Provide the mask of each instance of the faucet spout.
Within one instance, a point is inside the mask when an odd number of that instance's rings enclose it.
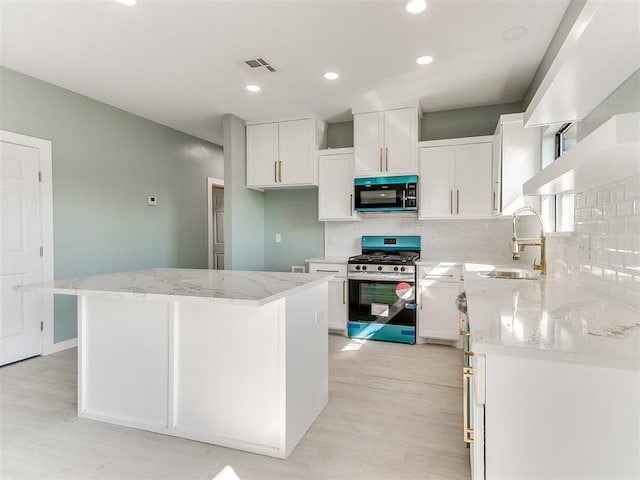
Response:
[[[512,258],[518,261],[520,257],[519,252],[524,251],[527,246],[539,246],[541,249],[541,257],[539,265],[534,262],[533,269],[541,271],[541,275],[546,275],[546,239],[542,219],[540,213],[535,209],[525,205],[513,213],[512,222],[512,230],[513,232],[511,245],[512,249]],[[533,241],[519,240],[517,235],[516,222],[517,218],[525,214],[532,214],[536,216],[540,225],[540,237],[539,241]]]

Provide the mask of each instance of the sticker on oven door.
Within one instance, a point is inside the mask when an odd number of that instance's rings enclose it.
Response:
[[[375,316],[384,317],[389,317],[389,306],[388,304],[376,303],[372,302],[371,305],[371,315]]]
[[[406,300],[412,299],[414,294],[414,290],[412,286],[408,283],[404,282],[399,282],[395,287],[395,292],[397,296],[401,299]]]

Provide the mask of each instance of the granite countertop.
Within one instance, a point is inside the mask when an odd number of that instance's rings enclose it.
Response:
[[[313,257],[315,258],[310,258],[305,260],[305,262],[310,263],[323,263],[342,264],[346,264],[348,261],[349,257]]]
[[[63,279],[50,282],[20,286],[18,290],[73,295],[110,296],[130,298],[167,299],[196,302],[205,302],[259,306],[315,286],[332,279],[332,274],[244,271],[223,271],[217,270],[158,268],[145,270]]]
[[[501,268],[494,265],[464,264],[464,284],[466,289],[472,350],[477,353],[490,353],[534,358],[543,360],[591,364],[606,367],[640,370],[640,312],[574,283],[571,279],[560,276],[539,276],[534,280],[510,280],[482,277],[477,272]]]

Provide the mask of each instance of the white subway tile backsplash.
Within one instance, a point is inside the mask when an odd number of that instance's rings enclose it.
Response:
[[[615,184],[608,185],[585,192],[576,192],[574,224],[576,235],[572,238],[553,238],[551,244],[555,246],[550,251],[553,266],[560,265],[577,281],[583,285],[605,293],[613,299],[623,302],[635,308],[640,308],[640,175],[629,180]],[[585,249],[585,245],[590,245],[590,249]],[[553,258],[556,254],[561,258]]]
[[[630,199],[640,197],[640,178],[636,178],[624,184],[625,199]]]

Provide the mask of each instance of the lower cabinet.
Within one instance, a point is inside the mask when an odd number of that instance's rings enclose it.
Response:
[[[473,352],[472,346],[471,367],[465,373],[471,385],[465,406],[471,418],[469,430],[472,480],[514,479],[518,478],[539,479],[585,479],[640,478],[640,435],[638,431],[640,424],[640,372],[636,370],[589,365],[578,361],[565,362],[527,358],[523,356]],[[473,327],[473,317],[468,319]]]
[[[456,298],[460,292],[460,267],[453,264],[439,264],[432,266],[422,266],[418,267],[419,300],[420,305],[418,316],[418,336],[423,338],[452,341],[457,341],[460,337],[458,318],[458,312],[455,302]]]
[[[346,276],[346,264],[318,263],[312,261],[309,265],[309,273],[331,273],[336,276],[327,284],[329,285],[328,326],[329,330],[338,330],[346,334],[347,326],[348,292],[348,284]]]

